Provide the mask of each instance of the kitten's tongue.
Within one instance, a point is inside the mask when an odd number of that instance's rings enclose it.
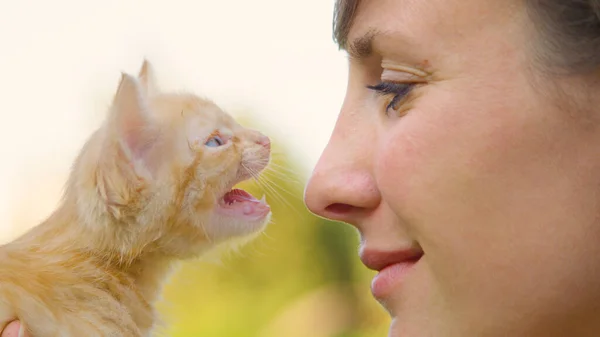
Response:
[[[264,199],[260,200],[257,199],[246,191],[239,189],[233,189],[225,194],[222,199],[223,201],[219,209],[223,212],[230,215],[255,218],[258,217],[262,217],[269,213],[270,208]]]
[[[223,198],[224,200],[227,204],[231,204],[234,202],[242,202],[246,201],[255,202],[259,202],[257,199],[247,192],[243,190],[239,189],[234,189],[228,192],[227,192]]]

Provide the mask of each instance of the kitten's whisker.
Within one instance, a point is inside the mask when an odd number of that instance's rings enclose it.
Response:
[[[298,173],[293,169],[283,166],[273,162],[269,162],[265,160],[256,160],[252,162],[252,164],[256,164],[258,166],[266,165],[263,171],[264,172],[271,172],[279,174],[283,176],[290,177],[290,176],[297,177]]]
[[[269,180],[262,179],[262,176],[260,180],[262,186],[269,191],[270,191],[271,196],[275,198],[278,201],[288,207],[292,210],[298,215],[300,216],[301,215],[296,207],[293,206],[288,199],[282,196],[278,191],[278,189],[272,186]]]
[[[277,148],[272,148],[271,151],[271,156],[273,157],[277,156],[278,157],[283,157],[283,158],[287,157],[287,151]]]
[[[278,202],[288,207],[294,211],[297,215],[301,215],[298,211],[296,207],[293,206],[287,198],[282,196],[279,190],[282,190],[299,201],[301,198],[285,189],[280,189],[280,187],[274,187],[272,182],[266,175],[262,175],[258,172],[244,163],[242,163],[242,167],[248,172],[253,179],[266,193],[272,197]]]
[[[270,166],[275,166],[286,169],[291,171],[295,169],[294,168],[289,166],[287,163],[285,164],[278,163],[277,161],[272,161],[274,160],[269,161],[265,160],[260,162],[268,162]]]
[[[278,185],[277,188],[277,190],[287,193],[290,196],[296,199],[302,199],[299,195],[288,190],[282,186]],[[273,184],[271,180],[267,179],[269,178],[268,176],[264,176],[263,178],[265,182],[271,185]]]
[[[298,173],[292,170],[289,170],[282,167],[278,167],[273,165],[270,165],[265,168],[265,171],[270,172],[278,173],[279,174],[292,176],[296,177],[299,176]]]
[[[285,174],[293,176],[298,176],[298,174],[296,171],[290,170],[286,170],[285,168],[273,166],[268,166],[264,169],[267,171],[275,172],[278,173]]]
[[[291,176],[287,174],[275,171],[268,170],[264,170],[263,173],[266,177],[284,180],[291,183],[296,184],[303,185],[303,183],[298,179],[293,176]]]
[[[252,178],[252,179],[256,180],[258,177],[258,175],[256,171],[251,169],[243,163],[240,165],[249,173]]]
[[[274,188],[270,185],[268,180],[264,179],[266,178],[262,176],[259,176],[257,180],[257,181],[262,188],[265,189],[272,194],[276,194],[276,192]]]

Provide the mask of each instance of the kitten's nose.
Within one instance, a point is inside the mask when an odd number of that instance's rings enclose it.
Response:
[[[264,135],[261,135],[257,138],[256,143],[270,150],[271,146],[270,138]]]

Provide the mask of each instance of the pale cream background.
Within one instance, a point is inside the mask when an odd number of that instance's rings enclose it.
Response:
[[[246,111],[256,118],[275,139],[286,142],[295,159],[302,164],[300,173],[306,175],[314,165],[330,134],[345,90],[346,64],[343,53],[338,51],[331,38],[332,0],[164,0],[101,0],[0,0],[0,156],[0,239],[6,240],[44,218],[56,205],[71,162],[85,139],[100,122],[117,84],[121,71],[136,72],[144,56],[154,63],[161,85],[167,89],[187,89],[206,95],[234,114]]]

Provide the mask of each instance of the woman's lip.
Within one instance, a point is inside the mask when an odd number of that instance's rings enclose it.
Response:
[[[364,265],[373,270],[380,271],[391,265],[398,264],[408,261],[416,261],[424,254],[421,248],[417,246],[407,248],[393,251],[386,251],[370,249],[365,247],[361,247],[360,258]]]
[[[390,296],[391,293],[396,289],[400,288],[407,275],[409,274],[420,259],[420,256],[418,258],[407,260],[389,265],[380,270],[378,274],[373,279],[371,285],[371,292],[374,297],[380,300]]]

